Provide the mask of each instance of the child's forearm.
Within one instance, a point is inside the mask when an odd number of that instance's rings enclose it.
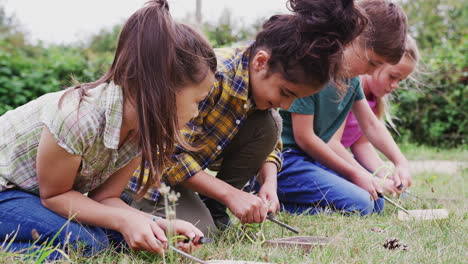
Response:
[[[326,143],[322,139],[316,135],[313,127],[315,115],[292,114],[293,128],[294,138],[298,146],[311,157],[322,164],[351,181],[363,174],[362,170],[356,169],[356,166],[344,159],[339,155]],[[332,139],[342,138],[336,132]]]
[[[397,166],[407,164],[407,160],[398,147],[396,143],[382,122],[377,122],[370,127],[363,131],[366,136],[372,144],[374,146],[380,151],[391,161]]]
[[[397,145],[385,126],[384,123],[377,119],[377,118],[370,108],[366,101],[361,100],[354,103],[352,110],[355,115],[361,129],[363,133],[374,147],[375,147],[380,151],[390,160],[397,166],[401,164],[408,163],[406,159],[399,149]]]
[[[296,140],[301,148],[311,157],[327,167],[348,179],[352,181],[356,175],[358,171],[355,166],[348,162],[340,156],[327,144],[315,135],[308,135],[301,140]]]
[[[42,200],[43,205],[50,210],[66,218],[73,218],[72,220],[85,224],[119,231],[121,222],[130,211],[122,208],[107,205],[97,202],[74,190],[67,191],[68,192]]]
[[[270,162],[265,162],[259,172],[259,177],[258,175],[257,181],[261,184],[268,183],[272,183],[276,185],[277,179],[277,171],[278,171],[277,167],[274,163]]]
[[[113,207],[118,208],[125,210],[128,210],[132,212],[138,213],[145,216],[146,217],[150,218],[154,217],[152,215],[139,210],[127,204],[119,198],[117,197],[111,197],[113,198],[108,198],[101,201],[99,202],[105,205]]]
[[[383,160],[379,156],[375,149],[365,136],[361,136],[359,140],[354,143],[350,148],[356,160],[365,168],[372,173],[376,171],[384,165]],[[389,172],[385,170],[380,170],[378,176],[384,176]]]
[[[356,167],[356,169],[366,171],[366,169],[355,159],[351,153],[346,150],[341,142],[332,139],[328,144],[333,151],[339,156],[346,161],[352,165]]]

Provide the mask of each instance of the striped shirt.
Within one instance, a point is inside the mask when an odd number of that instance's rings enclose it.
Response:
[[[190,152],[177,147],[173,159],[173,163],[163,171],[162,179],[170,185],[175,185],[191,177],[204,169],[218,170],[222,160],[221,153],[237,133],[250,113],[255,110],[255,105],[249,98],[249,74],[248,70],[249,58],[247,47],[229,48],[216,49],[218,65],[215,76],[216,80],[206,99],[199,104],[199,116],[189,122],[186,129],[182,131],[186,140],[194,146],[203,147],[200,151]],[[279,148],[268,156],[267,161],[275,163],[281,169],[281,152]],[[128,186],[132,190],[136,192],[136,187],[140,168],[134,174]],[[156,201],[159,195],[157,189],[150,189],[144,198]]]
[[[38,179],[36,169],[36,159],[40,137],[44,127],[48,128],[55,138],[57,143],[71,155],[81,155],[81,164],[73,185],[73,189],[83,193],[91,191],[102,183],[115,172],[126,165],[140,154],[138,145],[132,141],[127,141],[119,148],[120,129],[122,121],[123,105],[123,97],[121,88],[111,83],[105,83],[93,89],[88,90],[87,95],[80,104],[77,89],[69,93],[63,98],[61,109],[57,104],[65,91],[46,94],[14,110],[9,111],[0,117],[0,191],[15,187],[30,192],[38,194],[39,190]]]

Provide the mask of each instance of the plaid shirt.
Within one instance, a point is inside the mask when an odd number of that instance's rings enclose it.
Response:
[[[249,98],[249,74],[248,69],[249,57],[246,51],[248,47],[230,48],[216,49],[218,65],[216,75],[216,81],[206,99],[199,104],[199,116],[190,121],[183,133],[187,141],[193,145],[203,147],[199,152],[191,152],[177,148],[173,158],[173,164],[164,170],[162,179],[170,185],[175,185],[189,178],[207,168],[217,170],[222,160],[220,155],[225,147],[229,144],[251,112],[256,110],[254,104]],[[267,161],[275,163],[281,169],[280,149],[278,148],[268,157]],[[156,201],[159,196],[157,189],[151,189],[144,198]],[[136,183],[140,170],[138,169],[134,174],[128,188],[136,192]]]
[[[119,148],[120,129],[122,121],[123,105],[123,97],[121,88],[111,83],[103,84],[87,92],[88,96],[78,105],[78,90],[73,91],[65,96],[59,110],[58,103],[65,91],[46,94],[16,109],[6,113],[0,117],[0,191],[14,187],[30,192],[39,194],[39,187],[36,166],[36,160],[39,141],[44,127],[48,128],[55,138],[57,143],[70,154],[78,155],[82,158],[80,168],[74,182],[73,189],[82,193],[89,192],[104,182],[107,178],[141,154],[138,146],[135,142],[127,141]]]

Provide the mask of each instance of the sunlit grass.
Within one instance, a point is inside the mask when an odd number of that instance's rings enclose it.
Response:
[[[397,209],[387,204],[383,214],[366,217],[352,216],[345,216],[338,214],[321,214],[310,216],[294,216],[281,213],[277,215],[278,219],[301,230],[303,235],[337,237],[339,241],[329,246],[313,248],[309,253],[299,248],[275,248],[253,244],[247,239],[241,240],[237,229],[231,229],[219,236],[215,237],[215,242],[202,248],[193,254],[204,260],[227,259],[289,264],[302,263],[465,263],[468,258],[468,222],[466,185],[468,178],[468,169],[453,174],[426,172],[413,175],[414,183],[410,195],[401,200],[401,204],[408,209],[446,208],[450,213],[448,219],[423,221],[400,221],[397,217]],[[156,255],[144,254],[140,252],[122,253],[111,249],[91,258],[82,257],[80,252],[69,252],[70,261],[63,259],[55,263],[162,263],[162,259]],[[264,227],[264,234],[267,239],[281,238],[295,235],[270,222],[265,222]],[[0,263],[16,264],[21,263],[33,263],[28,256],[3,252],[0,256]],[[388,238],[398,238],[401,244],[408,245],[409,250],[388,250],[382,246]],[[167,262],[168,264],[183,263],[192,263],[181,257],[174,262]],[[378,226],[384,232],[376,232],[371,229]]]
[[[399,144],[401,151],[405,154],[408,159],[413,160],[444,160],[461,161],[468,162],[468,145],[463,145],[457,148],[447,149],[437,148],[425,146],[419,146],[415,144],[408,143]]]

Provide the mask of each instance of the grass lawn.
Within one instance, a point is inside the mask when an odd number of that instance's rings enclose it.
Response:
[[[465,189],[467,183],[468,169],[452,174],[425,172],[413,175],[414,184],[411,190],[412,195],[402,200],[402,205],[408,209],[445,208],[450,211],[449,219],[422,221],[398,221],[396,208],[387,204],[383,214],[366,217],[352,216],[343,216],[339,214],[322,214],[310,216],[294,216],[278,213],[277,218],[300,229],[304,235],[338,237],[339,241],[333,244],[306,252],[298,248],[273,248],[255,244],[246,239],[240,240],[235,230],[231,230],[216,238],[215,242],[201,248],[193,254],[204,260],[225,259],[291,264],[298,263],[468,263],[468,215],[466,202],[468,198]],[[122,254],[110,250],[92,258],[84,258],[74,253],[70,254],[70,261],[63,260],[56,263],[162,263],[161,258],[140,253]],[[409,152],[410,159],[420,159],[420,153],[423,159],[466,160],[467,150],[459,149],[455,153],[411,146],[403,149],[405,153]],[[268,221],[263,227],[266,239],[281,238],[295,235]],[[408,250],[388,250],[382,246],[388,238],[398,238],[400,243],[408,246]],[[0,263],[32,263],[32,261],[22,260],[10,253],[0,253]],[[185,259],[179,258],[166,263],[192,263]],[[372,231],[377,227],[380,232]],[[465,159],[459,158],[464,155]]]
[[[401,150],[406,156],[410,160],[442,160],[463,161],[468,162],[468,145],[461,146],[457,148],[447,149],[442,149],[425,146],[418,146],[414,144],[406,143],[398,144]]]

